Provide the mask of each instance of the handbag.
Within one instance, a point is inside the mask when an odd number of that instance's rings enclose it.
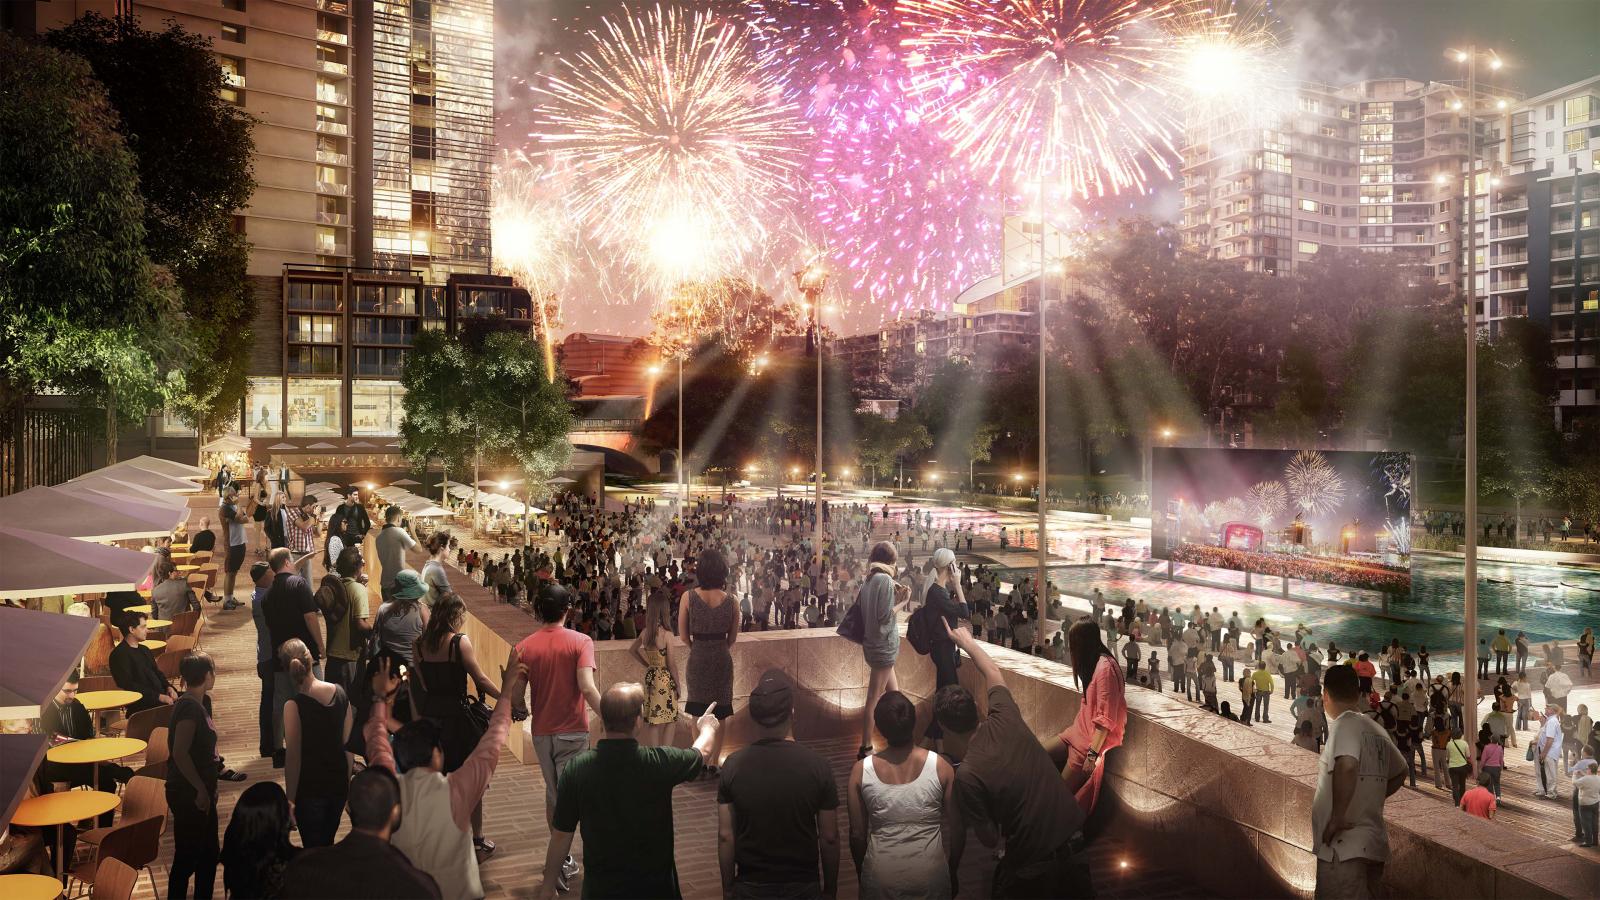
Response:
[[[1534,743],[1529,743],[1526,751],[1525,758],[1528,761],[1533,761],[1536,757],[1536,751]]]
[[[839,636],[859,645],[864,642],[865,624],[859,601],[847,610],[836,631]]]

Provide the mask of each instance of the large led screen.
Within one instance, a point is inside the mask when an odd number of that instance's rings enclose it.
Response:
[[[1393,593],[1410,592],[1410,529],[1414,466],[1410,454],[1402,452],[1180,448],[1153,448],[1152,556],[1179,562]]]

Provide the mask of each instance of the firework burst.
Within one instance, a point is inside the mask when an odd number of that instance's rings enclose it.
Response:
[[[738,26],[716,23],[708,12],[656,7],[639,15],[628,11],[589,34],[590,47],[558,60],[555,73],[535,88],[543,120],[537,138],[571,163],[577,175],[566,201],[571,212],[602,245],[619,253],[660,287],[733,270],[766,238],[768,218],[793,198],[807,127],[795,102],[785,98],[777,73],[763,69]]]
[[[511,276],[530,291],[537,306],[542,329],[547,333],[562,326],[562,297],[574,270],[578,230],[559,198],[559,190],[546,167],[536,164],[520,151],[502,153],[494,168],[492,214],[495,265],[500,272]]]
[[[1168,83],[1173,42],[1162,27],[1172,17],[1175,3],[1140,0],[907,0],[899,6],[907,31],[902,43],[914,76],[908,92],[975,173],[992,185],[1042,179],[1067,185],[1077,195],[1090,198],[1144,188],[1152,168],[1170,176],[1178,124]]]
[[[1314,515],[1332,513],[1342,505],[1346,490],[1345,484],[1335,469],[1320,452],[1313,450],[1299,450],[1285,468],[1284,480],[1293,503],[1298,512],[1305,515]]]
[[[1175,48],[1175,77],[1184,95],[1184,118],[1190,128],[1223,129],[1276,127],[1290,107],[1291,83],[1278,35],[1279,26],[1260,0],[1190,0],[1176,7],[1164,26]]]
[[[1255,484],[1249,491],[1244,504],[1249,510],[1253,521],[1262,528],[1270,527],[1271,523],[1288,506],[1288,494],[1282,482],[1276,481],[1266,481]]]

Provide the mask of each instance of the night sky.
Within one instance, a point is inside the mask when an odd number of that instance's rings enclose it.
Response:
[[[1600,73],[1600,0],[1261,0],[1281,24],[1296,77],[1337,84],[1373,77],[1403,76],[1420,80],[1449,80],[1463,77],[1461,66],[1445,56],[1446,49],[1471,45],[1495,49],[1507,65],[1497,74],[1503,87],[1530,97]],[[496,0],[498,140],[504,148],[528,148],[531,99],[525,83],[550,66],[552,55],[582,43],[582,31],[625,5],[619,0]],[[1180,204],[1177,186],[1155,181],[1150,196],[1119,198],[1105,213],[1116,216],[1118,204],[1126,212],[1173,218]],[[648,309],[612,309],[600,313],[607,330],[644,331]],[[569,327],[600,328],[600,321],[584,321],[583,310],[598,306],[575,297],[568,303]],[[713,0],[705,5],[737,12],[738,0]],[[634,7],[647,9],[651,0],[640,0]]]

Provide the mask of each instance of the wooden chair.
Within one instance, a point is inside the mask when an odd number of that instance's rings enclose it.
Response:
[[[158,669],[169,684],[177,684],[180,674],[179,666],[186,653],[187,648],[180,650],[172,650],[170,641],[167,648],[156,660]]]
[[[172,706],[165,704],[136,713],[127,720],[124,737],[148,741],[155,728],[168,725],[171,716]]]
[[[116,826],[104,834],[92,858],[72,870],[72,878],[82,887],[93,889],[101,864],[107,860],[118,860],[135,871],[146,868],[158,857],[164,817],[158,816]],[[156,890],[151,874],[152,892]]]
[[[158,779],[164,783],[169,756],[168,739],[168,726],[158,726],[150,733],[145,754],[145,764],[135,771],[133,778],[148,777]]]
[[[148,775],[137,775],[129,780],[124,791],[120,819],[121,823],[137,822],[153,817],[160,817],[163,831],[168,809],[165,796],[165,781]],[[93,845],[99,844],[114,827],[88,829],[77,836],[80,841]]]
[[[110,675],[84,675],[80,677],[79,692],[85,692],[107,690],[118,690],[114,677]]]
[[[130,900],[137,881],[138,871],[119,860],[114,858],[108,858],[98,863],[91,886],[90,900]]]
[[[177,634],[168,638],[168,643],[164,649],[165,653],[175,653],[180,654],[180,657],[192,650],[195,644],[194,637],[187,635]]]

